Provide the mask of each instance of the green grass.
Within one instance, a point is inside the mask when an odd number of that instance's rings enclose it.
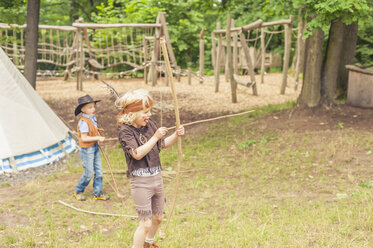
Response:
[[[372,152],[373,138],[368,132],[337,127],[333,130],[298,131],[268,128],[262,125],[261,117],[279,110],[294,107],[294,102],[281,105],[272,105],[258,109],[249,115],[236,117],[222,122],[208,124],[207,132],[197,136],[186,136],[183,140],[183,154],[180,185],[176,206],[165,239],[158,243],[163,247],[346,247],[373,247],[373,213]],[[113,198],[107,202],[94,202],[91,198],[84,202],[76,202],[72,197],[73,189],[83,171],[74,159],[69,165],[69,172],[33,181],[21,186],[7,186],[0,189],[13,191],[6,204],[0,204],[0,221],[7,216],[18,224],[0,223],[0,243],[8,247],[131,247],[132,237],[138,221],[126,218],[91,215],[69,209],[57,202],[61,200],[87,210],[135,215],[127,178],[120,174],[115,175],[120,191],[129,198],[122,201],[116,197],[108,183],[112,179],[107,173],[104,188]],[[176,170],[177,150],[175,146],[161,152],[161,159],[165,170]],[[123,151],[117,147],[106,151],[114,170],[125,170]],[[174,178],[164,177],[167,199],[166,218],[173,197],[175,182]],[[92,192],[91,185],[87,189],[87,196]],[[105,171],[107,166],[103,159]]]

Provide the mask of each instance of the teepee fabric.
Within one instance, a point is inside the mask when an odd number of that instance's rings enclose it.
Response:
[[[65,155],[58,142],[64,147],[66,152],[73,152],[76,148],[76,143],[68,134],[68,128],[42,99],[10,60],[0,47],[0,173],[6,171],[22,170],[31,167],[35,167],[52,163]],[[15,164],[17,168],[10,166]]]

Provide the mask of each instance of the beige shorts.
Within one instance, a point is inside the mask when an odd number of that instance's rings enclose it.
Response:
[[[139,220],[144,220],[151,219],[155,215],[162,215],[164,210],[165,200],[164,188],[161,173],[154,176],[144,177],[132,177],[130,183],[132,198],[133,196],[136,212],[137,210]]]

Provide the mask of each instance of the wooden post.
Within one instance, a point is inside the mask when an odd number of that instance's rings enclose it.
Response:
[[[149,75],[151,78],[152,86],[155,86],[157,83],[158,75],[157,70],[157,66],[159,51],[159,33],[158,35],[156,31],[154,42],[154,48],[151,62],[151,66]]]
[[[165,67],[164,71],[165,73],[165,82],[166,86],[169,86],[169,78],[168,71]],[[172,74],[171,76],[173,76]]]
[[[171,65],[175,68],[177,66],[175,57],[170,40],[168,31],[167,27],[166,16],[166,12],[159,12],[160,16],[160,22],[162,26],[162,35],[164,36],[167,48],[168,53],[171,61]]]
[[[228,39],[230,40],[230,36],[229,39],[226,34],[226,46],[223,46],[223,54],[222,54],[224,58],[225,65],[224,68],[224,72],[225,82],[229,82],[230,81],[229,72],[229,61],[227,53],[228,53],[228,46],[227,48]]]
[[[177,66],[176,69],[176,78],[179,83],[181,80],[181,70],[180,66]]]
[[[84,60],[83,41],[82,28],[77,28],[76,35],[76,61],[77,69],[76,73],[77,79],[77,90],[82,91],[83,89],[83,82],[82,84],[83,78]],[[75,23],[81,23],[83,22],[83,18],[79,18]]]
[[[230,32],[231,26],[231,14],[229,13],[227,17],[227,30],[226,34],[227,40],[226,46],[227,48],[227,53],[228,69],[229,81],[230,79],[231,87],[232,103],[237,103],[237,93],[236,95],[237,84],[235,80],[234,81],[233,70],[233,61],[231,45],[231,30]]]
[[[204,34],[204,27],[201,31],[200,36],[200,41],[199,45],[200,51],[200,56],[199,71],[199,75],[200,79],[199,80],[201,85],[203,83],[204,67],[204,42],[203,38]]]
[[[220,75],[220,65],[222,45],[222,39],[221,34],[219,34],[218,43],[217,51],[217,55],[215,61],[215,68],[214,72],[215,78],[215,92],[217,92],[219,91]],[[221,27],[221,25],[219,21],[217,24],[217,29],[220,29]]]
[[[18,57],[17,39],[16,29],[14,29],[12,30],[13,36],[13,62],[15,65],[19,65],[19,61],[21,61]]]
[[[45,47],[46,41],[46,37],[45,37],[47,30],[39,30],[41,31],[42,39],[42,53],[41,51],[42,55],[42,60],[46,60],[46,45]]]
[[[86,43],[88,50],[90,60],[91,59],[97,60],[96,59],[96,57],[93,51],[92,50],[89,39],[88,32],[87,28],[83,28],[84,39]],[[94,73],[94,79],[98,80],[99,78],[97,73],[96,73],[98,68],[97,68],[93,66],[92,65],[92,70]]]
[[[161,34],[162,33],[161,28],[156,28],[156,30],[154,36],[154,48],[152,56],[150,72],[149,73],[150,80],[152,81],[152,86],[155,86],[157,82],[157,63],[158,61],[160,48],[159,41]],[[157,17],[156,24],[160,24],[161,20],[161,12],[159,12]]]
[[[144,78],[145,84],[148,84],[147,63],[147,42],[145,38],[145,36],[143,33],[142,37],[143,41],[143,45],[144,59],[144,63],[143,61],[144,67]]]
[[[83,81],[84,63],[84,53],[83,38],[81,32],[83,30],[79,29],[79,63],[79,79],[78,77],[79,83],[79,90],[82,91],[83,91]]]
[[[238,61],[238,37],[237,32],[234,32],[233,35],[233,64],[234,74],[239,74]],[[232,27],[234,27],[234,19],[232,19]]]
[[[175,115],[176,123],[176,127],[177,129],[180,125],[180,117],[178,104],[175,87],[173,81],[172,72],[167,52],[166,47],[164,43],[161,43],[166,67],[166,69],[168,72],[170,83],[171,90],[173,98]],[[181,136],[178,136],[177,140],[178,154],[177,170],[176,179],[176,185],[174,195],[170,212],[163,232],[166,233],[167,227],[170,221],[170,217],[171,217],[174,210],[177,195],[178,191],[180,168],[181,170],[182,149],[182,145]]]
[[[20,29],[20,36],[21,40],[19,54],[20,52],[20,58],[19,63],[22,64],[24,63],[21,61],[24,61],[25,50],[24,43],[24,29]],[[1,35],[3,34],[1,33],[0,33]]]
[[[81,79],[82,81],[81,72],[81,55],[80,57],[81,49],[82,37],[81,30],[79,27],[76,32],[76,54],[75,59],[76,57],[76,67],[77,65],[76,78],[77,82],[76,89],[80,91],[81,89]]]
[[[243,29],[240,35],[240,38],[241,46],[244,52],[250,76],[251,82],[253,89],[253,95],[257,96],[257,89],[256,85],[255,78],[254,70],[252,60],[249,51],[249,49],[246,43],[245,35]]]
[[[224,58],[225,56],[225,71],[224,69],[225,80],[226,82],[230,82],[229,67],[230,60],[228,58],[228,48],[227,43],[228,45],[228,38],[230,43],[231,41],[231,36],[228,37],[227,32],[226,34],[226,42],[225,51],[227,51],[223,54],[225,54]],[[232,20],[230,23],[230,27],[229,31],[231,30],[232,26]],[[228,28],[228,24],[227,22],[227,26]],[[230,33],[231,35],[231,32]]]
[[[75,34],[73,39],[72,48],[71,46],[72,51],[76,51],[78,46],[78,29],[76,29],[73,31]],[[71,77],[69,76],[72,75],[71,67],[72,69],[72,64],[68,64],[66,68],[64,77],[64,81],[66,81]],[[67,53],[69,54],[65,56],[65,63],[69,63],[74,57],[74,53]],[[75,53],[75,64],[78,68],[78,62],[77,53]],[[64,43],[66,47],[68,44],[67,38]]]
[[[214,32],[211,32],[212,49],[212,65],[215,70],[216,60],[216,41]]]
[[[280,94],[285,94],[285,91],[287,83],[287,79],[288,69],[290,57],[291,42],[292,26],[293,16],[290,17],[291,23],[289,24],[285,24],[285,51],[284,56],[283,75],[281,89]]]
[[[261,83],[264,83],[264,79],[265,63],[265,28],[261,28]]]
[[[192,74],[192,70],[191,67],[188,67],[188,85],[191,85]]]
[[[162,35],[160,36],[164,36],[167,48],[168,53],[171,61],[171,65],[172,65],[176,72],[176,77],[179,82],[180,82],[180,77],[181,71],[179,67],[177,65],[174,53],[172,47],[171,42],[169,36],[166,19],[166,12],[159,12],[160,16],[160,22],[162,26],[162,32],[161,30]],[[166,82],[168,87],[168,77],[166,77]]]

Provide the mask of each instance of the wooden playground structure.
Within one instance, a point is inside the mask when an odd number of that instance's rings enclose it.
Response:
[[[168,86],[168,76],[164,61],[161,60],[161,52],[160,39],[164,38],[173,73],[179,81],[181,74],[188,75],[188,81],[190,85],[192,74],[191,68],[183,71],[178,65],[171,45],[167,25],[165,12],[159,12],[155,23],[109,24],[98,24],[86,23],[80,18],[70,26],[59,26],[39,25],[38,58],[37,62],[51,65],[60,70],[56,72],[44,71],[49,76],[56,76],[63,75],[66,81],[72,75],[76,77],[76,86],[77,90],[83,90],[83,79],[92,76],[97,79],[99,75],[105,75],[122,77],[135,74],[139,71],[143,72],[145,83],[151,82],[152,87],[156,85],[158,77],[164,74]],[[228,13],[227,26],[224,30],[218,22],[217,27],[211,34],[211,57],[214,70],[214,78],[215,92],[219,91],[221,69],[225,70],[225,81],[231,83],[232,102],[236,102],[236,92],[237,84],[252,88],[253,95],[258,95],[257,83],[255,79],[255,69],[260,69],[260,82],[264,83],[265,69],[273,67],[282,67],[282,78],[280,94],[284,94],[287,84],[291,45],[291,39],[293,31],[297,31],[297,42],[295,58],[302,58],[301,52],[303,25],[301,18],[298,23],[298,28],[293,28],[293,16],[288,19],[270,22],[264,22],[260,19],[252,23],[239,27],[234,27],[234,21]],[[26,25],[0,24],[0,46],[20,70],[24,69],[25,45],[25,38]],[[280,55],[266,51],[273,35],[284,33],[284,54],[283,63]],[[201,84],[204,80],[204,59],[205,55],[203,35],[205,30],[201,30],[200,38],[199,71],[197,75]],[[296,59],[295,70],[295,91],[297,87],[302,59]],[[249,81],[240,75],[240,70],[245,70],[250,77]]]
[[[81,18],[69,26],[61,26],[39,25],[38,58],[37,62],[49,64],[53,65],[57,68],[63,68],[63,74],[66,81],[74,72],[76,74],[77,84],[77,90],[83,90],[83,80],[85,75],[93,75],[96,79],[105,69],[114,68],[120,68],[121,72],[115,73],[120,76],[128,75],[136,72],[142,69],[145,82],[151,81],[153,86],[156,84],[157,76],[159,71],[165,71],[164,66],[164,62],[160,60],[160,37],[164,37],[168,51],[172,68],[177,72],[181,70],[176,63],[175,56],[170,42],[166,19],[166,12],[159,12],[155,23],[151,24],[95,24],[85,23]],[[26,25],[11,25],[0,23],[0,46],[20,70],[24,69],[25,46],[25,39]]]
[[[261,73],[261,83],[264,83],[265,68],[276,67],[280,67],[282,63],[280,55],[272,53],[265,53],[271,39],[274,34],[285,32],[284,59],[282,70],[283,75],[280,93],[284,95],[287,83],[290,56],[293,19],[292,15],[289,19],[270,22],[264,22],[260,19],[250,24],[240,27],[234,27],[234,22],[228,14],[226,29],[222,29],[220,23],[217,23],[217,29],[211,33],[212,47],[212,63],[214,67],[215,83],[215,92],[219,91],[220,72],[223,67],[225,74],[225,80],[231,82],[232,94],[232,99],[233,103],[237,84],[243,85],[248,87],[252,87],[253,95],[258,95],[254,69],[260,69]],[[303,24],[300,19],[298,26],[295,30],[298,30],[296,56],[300,58],[300,47],[302,42]],[[240,78],[239,73],[240,68],[247,70],[250,76],[250,81],[246,82]],[[299,78],[301,58],[297,59],[295,76],[296,80],[295,88],[296,90]],[[261,35],[250,39],[250,32],[260,30]],[[272,31],[268,28],[283,25],[284,25],[284,29],[279,31]],[[200,60],[200,74],[203,74],[203,62]],[[259,49],[256,49],[256,43],[260,38],[260,44]],[[255,42],[253,46],[249,48],[248,42]],[[269,39],[265,40],[266,34],[269,34]]]

